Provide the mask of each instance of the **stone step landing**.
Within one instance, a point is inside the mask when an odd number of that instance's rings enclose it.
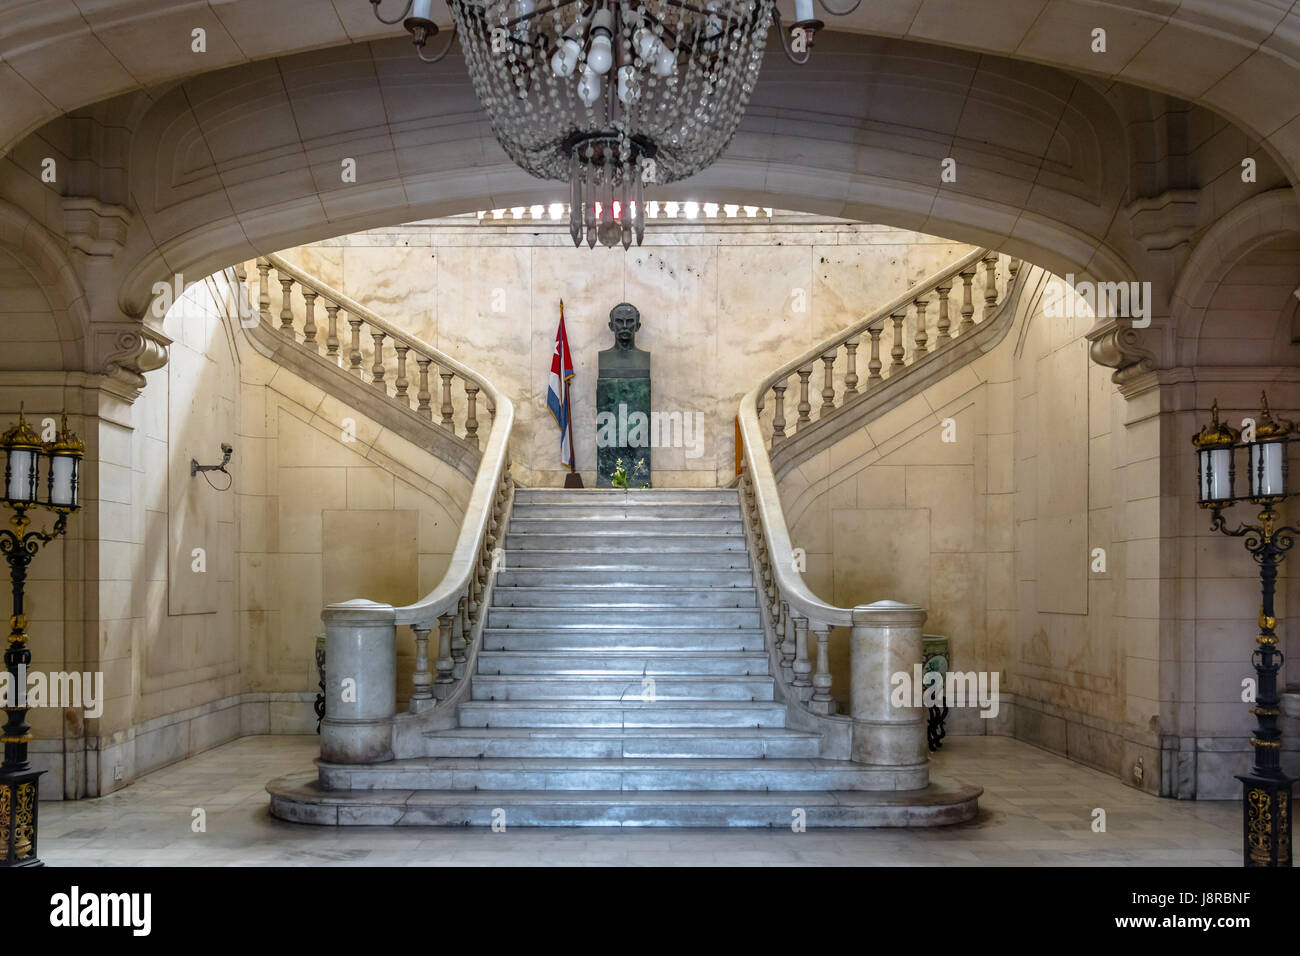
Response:
[[[975,815],[978,788],[926,783],[924,770],[870,766],[823,757],[821,733],[791,729],[773,677],[737,492],[731,490],[517,491],[469,692],[457,705],[456,727],[417,734],[418,750],[388,762],[365,765],[318,762],[318,772],[282,778],[270,784],[272,815],[297,822],[339,825],[489,826],[499,819],[507,826],[844,826],[934,826],[967,821]]]

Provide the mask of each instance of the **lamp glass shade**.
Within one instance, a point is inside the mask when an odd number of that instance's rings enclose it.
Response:
[[[77,456],[66,454],[56,454],[49,457],[49,504],[58,507],[76,508],[79,504],[78,495],[79,460]]]
[[[1233,496],[1233,450],[1229,448],[1204,448],[1198,451],[1200,467],[1200,498],[1202,502],[1230,500]]]
[[[37,500],[38,494],[39,464],[41,453],[38,448],[20,446],[9,448],[6,463],[6,497],[9,501],[31,503]]]
[[[1284,461],[1286,446],[1282,441],[1255,442],[1249,446],[1249,476],[1250,498],[1280,497],[1286,494]]]

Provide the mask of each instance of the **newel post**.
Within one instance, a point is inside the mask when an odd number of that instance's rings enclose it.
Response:
[[[852,759],[857,763],[914,771],[909,777],[918,789],[928,784],[928,758],[925,709],[915,705],[910,685],[922,660],[922,628],[928,614],[921,607],[889,601],[854,608],[850,650],[850,713],[852,720]],[[895,701],[896,674],[906,675],[905,689],[909,691],[902,701]]]
[[[394,759],[392,741],[396,702],[396,670],[395,609],[389,605],[357,599],[327,606],[322,613],[326,636],[326,715],[321,726],[321,759],[326,762],[347,764],[381,762]]]

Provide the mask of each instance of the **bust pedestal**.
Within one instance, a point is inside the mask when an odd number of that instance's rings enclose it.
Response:
[[[600,352],[596,396],[597,487],[612,488],[611,478],[621,460],[628,473],[630,487],[649,486],[651,482],[650,416],[651,404],[650,352],[635,347],[635,333],[640,327],[639,312],[627,302],[614,307],[610,314],[610,327],[615,333],[616,346]]]

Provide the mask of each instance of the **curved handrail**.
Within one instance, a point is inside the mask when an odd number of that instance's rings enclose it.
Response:
[[[514,419],[514,404],[502,394],[495,393],[496,412],[455,547],[443,578],[428,595],[413,604],[396,609],[396,625],[409,625],[418,629],[431,629],[437,625],[438,618],[454,610],[460,596],[465,594],[480,562],[481,550],[493,515],[499,488],[509,464],[508,443]],[[483,379],[484,389],[492,387]]]

